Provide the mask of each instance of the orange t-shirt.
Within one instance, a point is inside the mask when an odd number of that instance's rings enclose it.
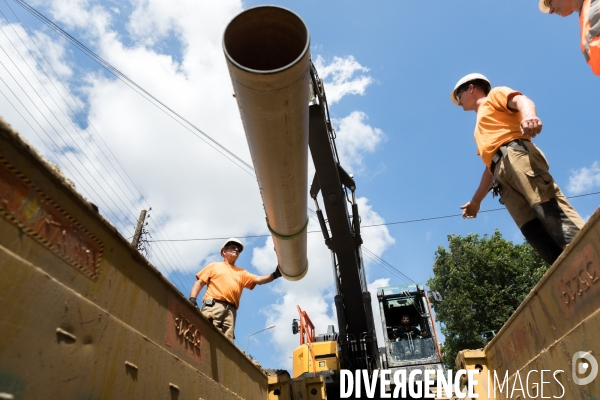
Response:
[[[522,118],[519,111],[508,108],[507,104],[510,98],[522,94],[507,87],[495,87],[489,93],[484,103],[479,106],[477,113],[477,119],[474,136],[478,149],[477,155],[480,155],[486,166],[490,167],[494,155],[501,145],[517,139],[523,139],[520,125]]]
[[[201,280],[207,284],[207,288],[204,299],[211,297],[216,300],[225,301],[234,305],[236,309],[239,308],[239,304],[243,289],[247,288],[251,290],[256,286],[255,280],[258,276],[250,273],[246,270],[223,262],[212,262],[196,275],[196,278]]]

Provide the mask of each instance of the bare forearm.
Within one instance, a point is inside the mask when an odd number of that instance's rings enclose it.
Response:
[[[255,279],[255,283],[259,285],[266,284],[271,282],[275,279],[273,275],[274,274],[267,274],[269,275],[260,276]]]
[[[272,273],[268,275],[261,276],[256,278],[255,281],[256,284],[260,285],[272,282],[274,280],[282,276],[281,272],[278,265],[273,273]]]
[[[486,167],[483,172],[479,187],[473,196],[472,200],[466,204],[460,207],[463,211],[463,218],[476,218],[477,214],[479,211],[481,203],[487,194],[492,185],[493,181],[493,176],[490,171]]]
[[[515,97],[516,108],[521,114],[523,118],[537,116],[536,108],[534,102],[526,96],[521,95]]]
[[[521,133],[528,139],[534,139],[542,130],[542,121],[538,118],[536,108],[534,102],[530,99],[523,95],[517,95],[510,99],[507,104],[508,107],[519,111],[522,118],[520,125]]]
[[[492,186],[493,180],[493,176],[489,170],[486,167],[483,172],[479,186],[472,198],[471,202],[481,203],[486,196]]]
[[[196,281],[192,287],[190,293],[190,297],[196,298],[205,284],[202,280],[200,280],[200,279]]]

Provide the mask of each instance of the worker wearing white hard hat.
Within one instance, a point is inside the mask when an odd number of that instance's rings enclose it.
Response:
[[[504,204],[526,239],[544,260],[552,264],[583,226],[584,222],[566,199],[548,171],[548,164],[542,152],[530,141],[542,132],[542,122],[538,117],[534,102],[521,93],[506,87],[491,87],[491,82],[483,75],[475,73],[464,76],[458,81],[451,92],[451,102],[467,111],[475,111],[477,115],[474,136],[479,155],[485,166],[479,186],[471,200],[461,207],[465,219],[475,218],[480,208],[481,203],[489,191],[501,196],[500,202]]]
[[[231,244],[235,244],[239,245],[239,250],[240,254],[242,252],[244,248],[243,244],[239,239],[235,238],[229,238],[229,239],[225,241],[221,247],[220,254],[222,257],[225,249],[227,245]]]
[[[565,17],[577,12],[579,13],[580,30],[580,43],[582,52],[593,73],[600,76],[600,9],[598,0],[539,0],[539,8],[543,13],[556,14]]]
[[[201,312],[228,338],[233,341],[235,337],[234,333],[237,309],[238,309],[242,293],[244,288],[252,290],[257,285],[269,283],[282,276],[278,267],[270,275],[258,276],[234,265],[244,248],[243,242],[236,238],[229,238],[222,245],[220,251],[223,261],[210,263],[196,275],[196,280],[190,292],[190,302],[198,307],[197,297],[204,286],[207,286],[206,292],[203,298]]]
[[[459,105],[458,99],[456,95],[459,88],[462,93],[463,85],[468,83],[471,84],[473,83],[480,84],[481,88],[485,93],[487,95],[491,88],[491,84],[489,80],[483,75],[478,73],[472,73],[465,76],[458,81],[453,89],[450,94],[450,99],[455,105]]]

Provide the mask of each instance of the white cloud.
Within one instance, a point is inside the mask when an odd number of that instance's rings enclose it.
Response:
[[[77,105],[66,92],[60,94],[70,102],[68,107],[55,90],[64,90],[55,77],[50,84],[16,36],[7,39],[0,35],[3,48],[10,50],[10,42],[15,44],[42,82],[38,82],[16,52],[12,58],[19,63],[17,67],[6,65],[28,94],[24,94],[1,67],[0,74],[33,116],[29,115],[14,97],[0,98],[3,116],[48,158],[55,162],[75,183],[79,191],[99,206],[102,213],[110,218],[126,237],[131,236],[140,209],[138,188],[153,208],[149,222],[155,239],[173,238],[226,237],[264,232],[264,215],[255,179],[189,132],[121,82],[95,72],[74,76],[64,57],[67,52],[64,41],[52,39],[39,32],[33,32],[38,44],[73,93],[86,95],[77,102],[86,102],[90,122],[94,129],[83,131],[64,115],[72,116],[69,107],[78,111]],[[225,24],[242,8],[239,1],[222,2],[222,7],[198,6],[196,2],[179,3],[179,15],[161,15],[162,8],[172,8],[167,1],[147,3],[164,5],[149,15],[160,25],[165,22],[182,34],[182,63],[175,62],[172,57],[149,48],[140,40],[129,46],[123,44],[111,23],[110,10],[94,3],[65,1],[48,3],[54,19],[65,26],[78,30],[95,46],[93,50],[158,98],[176,110],[243,159],[250,160],[236,102],[232,95],[231,84],[220,44]],[[194,273],[217,253],[221,241],[202,241],[179,245],[177,251],[164,244],[153,243],[153,261],[167,276],[175,268]],[[123,183],[112,167],[118,165],[109,152],[113,152],[135,184]],[[139,18],[146,21],[148,12],[129,15],[131,25]],[[33,89],[19,76],[19,70],[25,74]],[[159,230],[156,217],[160,217],[165,228]],[[198,46],[190,44],[198,38],[205,38]],[[12,108],[13,103],[23,115],[27,122]],[[115,215],[124,220],[123,226],[115,220]],[[192,275],[184,285],[192,285]],[[53,140],[65,154],[58,152]],[[42,139],[37,137],[28,121]],[[19,34],[27,38],[22,28]],[[38,50],[29,43],[31,51]],[[186,12],[186,18],[177,18]]]
[[[326,66],[324,59],[318,55],[314,63],[318,71],[320,78],[323,80],[329,105],[337,103],[347,94],[355,94],[364,95],[367,87],[373,82],[372,77],[365,75],[360,75],[354,78],[354,74],[360,72],[368,72],[369,69],[360,65],[353,56],[341,57],[334,57],[332,62]]]
[[[575,195],[583,193],[592,189],[595,187],[600,187],[600,165],[596,160],[591,167],[584,167],[580,169],[572,171],[571,172],[567,189],[571,194]]]
[[[55,129],[65,126],[73,134],[73,127],[69,118],[64,115],[68,113],[68,107],[77,107],[77,102],[72,99],[62,85],[49,73],[49,78],[40,68],[37,62],[44,62],[37,52],[26,33],[20,25],[9,25],[0,25],[3,33],[0,37],[0,42],[2,58],[2,65],[0,69],[0,76],[2,80],[0,87],[4,96],[0,97],[3,117],[23,134],[28,133],[27,139],[37,148],[41,151],[51,155],[41,139],[35,134],[44,135],[44,130],[53,135]],[[52,41],[45,35],[39,32],[34,35],[47,52],[46,57],[57,72],[65,78],[71,74],[71,70],[64,61],[64,49]],[[67,145],[56,136],[56,144],[65,150]],[[56,157],[50,157],[54,162]]]
[[[61,79],[70,79],[73,74],[73,70],[67,62],[67,51],[61,44],[56,42],[46,34],[39,32],[35,32],[34,41],[33,44],[21,27],[19,26],[14,28],[18,30],[19,35],[28,46],[33,46],[32,53],[37,56],[39,63],[46,72],[47,75],[52,76],[54,71]],[[38,48],[44,49],[44,59],[39,55]],[[51,69],[47,68],[45,63],[46,59],[50,65]],[[26,53],[30,56],[29,52]],[[21,43],[19,39],[18,43]]]
[[[380,225],[362,229],[361,232],[365,246],[374,253],[379,256],[391,245],[395,243],[395,239],[390,236],[387,226],[381,224],[385,223],[385,221],[373,208],[368,202],[367,197],[358,197],[357,200],[361,221],[361,225]]]
[[[383,287],[389,286],[389,278],[382,279],[378,279],[368,285],[368,289],[370,293],[372,302],[372,310],[375,322],[376,333],[378,342],[378,347],[385,347],[385,342],[383,332],[383,328],[382,324],[380,311],[379,307],[379,303],[377,299],[377,289]]]
[[[298,318],[297,305],[307,312],[315,327],[317,333],[325,333],[328,325],[337,325],[332,304],[333,273],[329,251],[323,242],[322,234],[307,234],[309,268],[307,274],[302,280],[293,282],[281,279],[270,285],[268,289],[273,291],[280,300],[261,311],[267,316],[267,324],[274,324],[279,327],[288,327],[291,321]],[[289,356],[298,345],[298,336],[291,336],[288,329],[274,329],[273,334],[273,339],[277,345],[280,365],[285,366],[289,365]],[[263,247],[254,249],[252,264],[261,273],[269,273],[273,271],[277,263],[273,248],[272,238],[267,238]],[[311,219],[308,227],[308,231],[319,230],[319,224]]]
[[[279,296],[279,301],[263,310],[262,313],[267,316],[267,324],[274,324],[279,327],[287,327],[292,319],[298,318],[297,305],[307,312],[315,326],[316,333],[326,333],[328,325],[334,325],[339,333],[333,297],[335,292],[330,252],[324,244],[321,233],[307,234],[309,269],[307,274],[301,281],[291,282],[281,279],[268,287]],[[386,226],[379,226],[362,230],[364,245],[372,252],[379,256],[394,242]],[[273,239],[268,238],[263,247],[254,249],[252,264],[259,272],[264,274],[272,272],[277,263],[273,250]],[[280,357],[279,361],[282,367],[289,365],[289,356],[298,345],[298,337],[290,336],[288,329],[274,329],[273,334],[273,340],[277,346]],[[373,209],[366,198],[361,197],[357,199],[362,225],[381,224],[384,220]],[[373,313],[378,338],[382,337],[380,312],[377,305],[376,288],[388,285],[389,280],[378,280],[367,286],[372,298]],[[308,231],[319,230],[319,223],[311,219],[309,223]],[[368,273],[371,267],[370,259],[364,258]]]
[[[341,163],[349,173],[364,173],[365,166],[363,161],[365,154],[374,152],[378,144],[382,142],[385,138],[384,132],[380,129],[371,127],[364,122],[368,117],[364,112],[358,111],[354,111],[349,116],[339,119],[331,119],[334,125],[337,133],[337,139],[336,144]]]
[[[86,0],[53,0],[55,1],[44,2],[43,6],[47,7],[53,21],[60,21],[64,28],[68,30],[79,28],[89,39],[98,38],[106,34],[111,34],[110,28],[112,20],[112,16],[109,10],[102,6]],[[38,6],[42,6],[41,2]]]
[[[101,212],[111,219],[126,237],[131,235],[140,210],[148,205],[153,207],[149,221],[153,239],[216,238],[265,233],[264,211],[255,179],[221,155],[192,133],[174,121],[126,85],[100,69],[71,68],[72,47],[41,32],[33,32],[33,36],[64,83],[75,96],[73,100],[56,78],[45,76],[16,36],[0,37],[0,42],[18,66],[6,65],[22,85],[31,101],[0,67],[0,75],[23,103],[23,108],[14,97],[0,97],[1,114],[48,158],[57,163],[64,173],[74,181],[79,191],[99,206]],[[183,0],[175,7],[166,0],[133,1],[133,13],[126,15],[127,5],[120,6],[120,13],[110,4],[80,0],[76,1],[57,0],[39,5],[58,23],[77,32],[93,50],[137,83],[243,159],[251,160],[221,47],[222,34],[227,22],[243,9],[239,0],[224,0],[217,4]],[[320,234],[309,234],[308,239],[309,273],[299,283],[279,280],[267,289],[275,293],[277,301],[265,310],[267,325],[288,326],[291,319],[297,318],[296,304],[307,310],[319,333],[326,331],[328,325],[338,325],[333,304],[334,287],[330,254]],[[216,259],[221,240],[179,243],[177,247],[152,243],[153,263],[167,276],[175,269],[181,271],[184,290],[192,284],[194,273],[207,263]],[[338,128],[338,148],[343,165],[351,170],[363,171],[363,155],[373,152],[384,137],[383,132],[366,124],[367,114],[356,112],[335,121]],[[330,106],[349,94],[364,94],[372,79],[364,74],[367,70],[351,56],[337,57],[328,66],[317,56],[318,71],[325,80]],[[362,230],[365,246],[380,256],[394,241],[385,226]],[[253,251],[252,264],[263,274],[272,272],[277,262],[270,237]],[[274,338],[283,367],[289,365],[288,357],[298,340],[286,330],[275,329]],[[363,225],[385,222],[364,198],[358,198]],[[74,120],[71,109],[80,115],[79,106],[85,109],[90,125],[86,131]],[[157,44],[167,39],[177,44],[181,54],[173,55],[162,51]],[[320,230],[318,223],[311,220],[308,230]],[[20,78],[19,70],[25,74],[33,87]],[[10,47],[13,42],[25,61]],[[370,291],[386,281],[370,284]],[[27,37],[21,27],[15,27],[22,37]],[[13,103],[27,120],[13,110]],[[61,148],[64,154],[56,150],[53,141]],[[27,62],[41,82],[29,71]]]

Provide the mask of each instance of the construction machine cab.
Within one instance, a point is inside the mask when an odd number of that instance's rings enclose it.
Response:
[[[379,288],[377,294],[382,322],[385,350],[381,352],[387,367],[393,370],[403,368],[410,370],[414,368],[426,369],[443,370],[435,326],[427,293],[422,285],[415,284]],[[410,326],[403,326],[402,320],[404,316],[409,318]]]

